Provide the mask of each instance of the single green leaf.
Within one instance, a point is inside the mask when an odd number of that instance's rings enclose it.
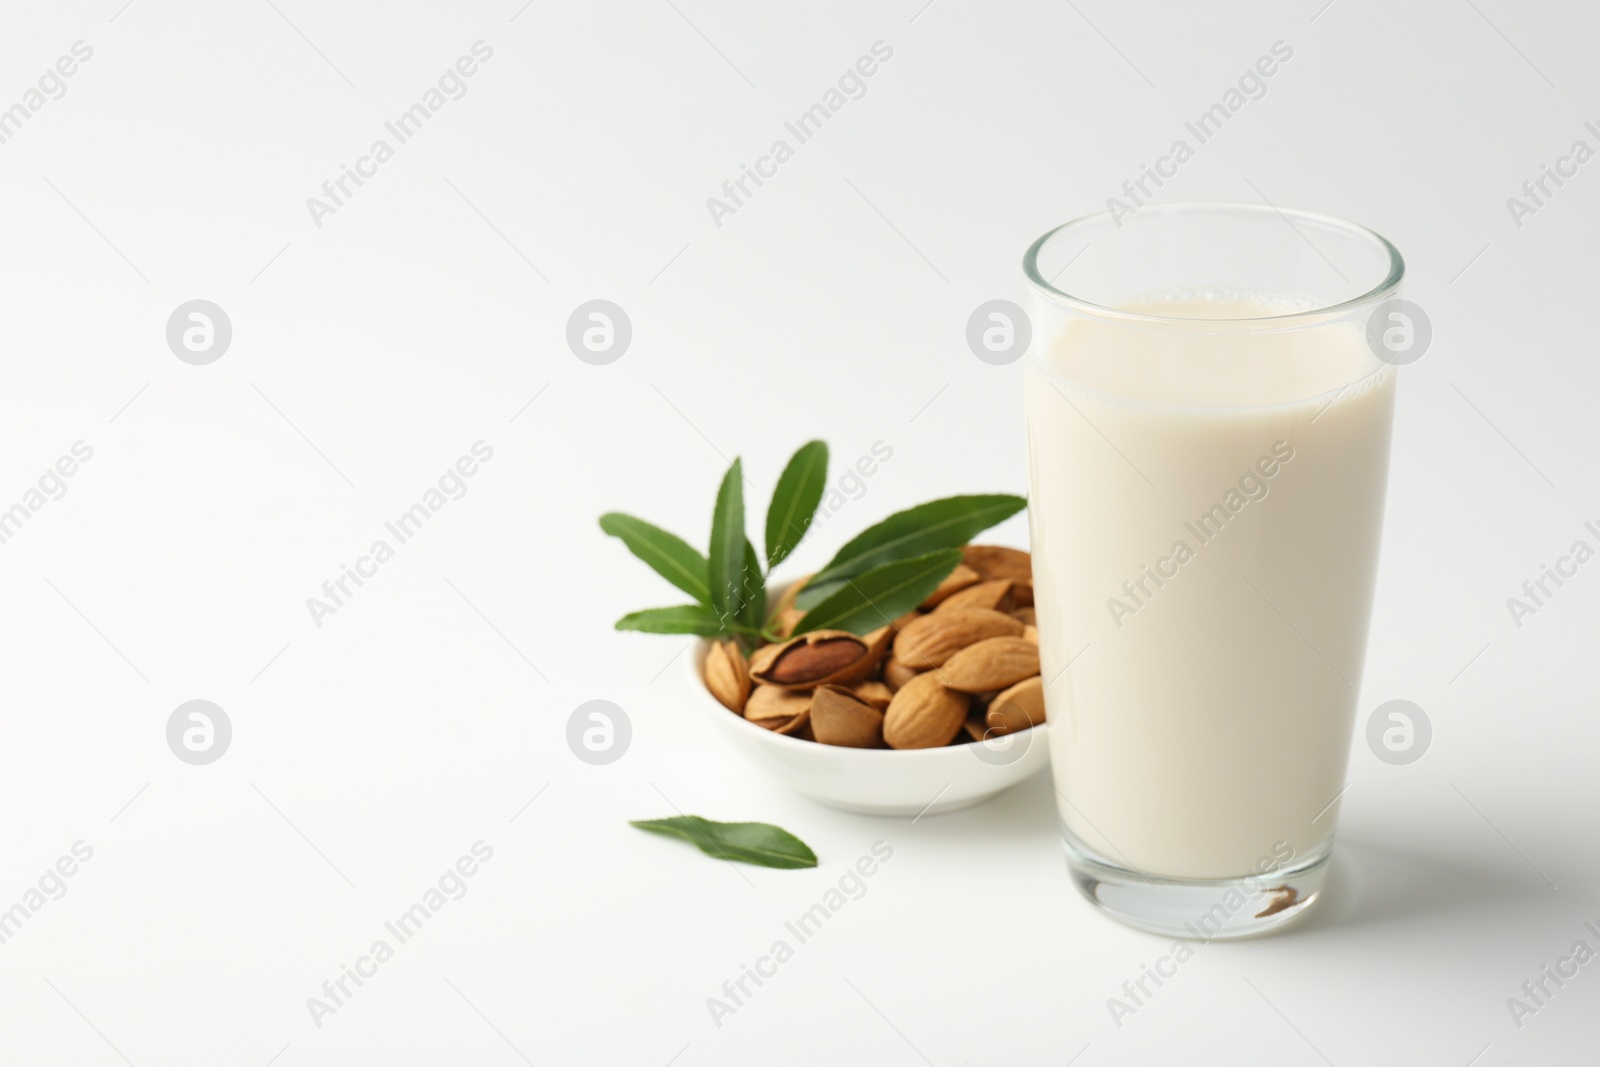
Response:
[[[797,606],[808,611],[844,587],[844,580],[888,563],[920,556],[937,550],[960,547],[981,532],[1026,508],[1026,499],[1010,494],[956,496],[935,500],[894,514],[850,540],[808,583],[797,598]]]
[[[702,604],[710,604],[706,558],[697,550],[676,536],[643,520],[614,511],[600,517],[600,527],[604,532],[621,540],[629,550],[667,580]]]
[[[709,608],[703,605],[685,605],[672,607],[649,609],[631,613],[615,622],[615,629],[660,634],[690,634],[702,636],[715,636],[723,634],[727,631],[722,619]]]
[[[815,439],[797,450],[787,464],[776,486],[767,512],[765,536],[768,568],[775,567],[785,559],[802,540],[812,521],[825,489],[829,453],[827,444]]]
[[[744,587],[745,601],[740,621],[742,625],[759,632],[765,623],[766,602],[765,579],[760,559],[754,547],[747,538],[745,542]]]
[[[866,634],[887,624],[920,604],[963,559],[961,549],[952,548],[882,565],[863,574],[847,578],[838,590],[806,613],[795,630],[796,634],[821,629],[835,629],[857,634]]]
[[[782,869],[812,868],[817,866],[817,857],[805,843],[777,826],[764,823],[724,823],[689,815],[662,819],[631,821],[630,825],[650,832],[679,837],[694,844],[707,854],[717,858]]]
[[[735,458],[722,481],[717,494],[710,537],[708,576],[710,587],[710,606],[718,617],[731,624],[742,620],[745,603],[744,591],[745,547],[747,539],[745,534],[741,461]]]

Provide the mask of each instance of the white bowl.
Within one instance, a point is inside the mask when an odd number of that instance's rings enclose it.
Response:
[[[953,811],[986,801],[1043,769],[1048,763],[1047,724],[983,742],[916,750],[860,749],[828,745],[781,735],[754,724],[719,703],[704,685],[702,667],[711,644],[702,639],[687,659],[688,683],[693,698],[732,746],[750,761],[807,798],[835,808],[872,815],[915,816]]]

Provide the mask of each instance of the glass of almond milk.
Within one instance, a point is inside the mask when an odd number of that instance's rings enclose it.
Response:
[[[1385,498],[1397,364],[1403,363],[1411,320],[1397,298],[1404,265],[1396,248],[1375,232],[1336,218],[1254,204],[1177,204],[1082,218],[1043,235],[1024,256],[1031,338],[1025,362],[1035,594],[1060,828],[1074,881],[1089,899],[1126,924],[1173,936],[1206,940],[1254,935],[1301,916],[1319,895],[1330,857],[1363,667]]]

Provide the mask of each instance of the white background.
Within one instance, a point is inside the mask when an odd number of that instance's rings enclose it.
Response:
[[[1590,565],[1517,630],[1504,602],[1596,520],[1593,327],[1600,162],[1592,162],[1519,230],[1504,201],[1600,120],[1596,14],[1577,5],[1478,0],[1208,5],[902,3],[759,5],[689,1],[317,5],[295,0],[8,3],[0,38],[0,108],[11,105],[78,39],[95,55],[0,151],[4,381],[0,394],[0,508],[14,503],[78,439],[95,455],[0,551],[4,676],[0,909],[81,839],[94,856],[0,951],[0,1059],[27,1064],[888,1063],[1590,1064],[1600,967],[1591,963],[1519,1030],[1505,1002],[1600,918],[1594,658],[1600,563]],[[1159,197],[1274,200],[1371,224],[1398,244],[1436,332],[1432,352],[1402,374],[1384,556],[1361,713],[1403,696],[1428,710],[1435,741],[1420,763],[1388,767],[1357,738],[1333,884],[1319,916],[1285,937],[1204,947],[1138,1014],[1114,1025],[1106,1000],[1169,947],[1099,916],[1070,887],[1056,838],[1047,776],[970,811],[908,823],[815,807],[742,764],[695,711],[677,657],[684,640],[613,633],[615,616],[679,598],[594,525],[603,510],[626,509],[704,543],[713,489],[728,459],[742,454],[759,503],[796,444],[825,437],[839,469],[882,439],[894,456],[785,570],[803,574],[858,529],[898,508],[951,492],[1025,490],[1019,370],[975,360],[962,333],[980,301],[1018,297],[1021,250],[1050,225],[1100,208],[1280,39],[1295,55]],[[823,864],[802,873],[735,867],[626,826],[673,810],[780,823],[813,844]],[[455,500],[319,630],[305,603],[480,439],[495,453]],[[878,839],[895,854],[848,907],[719,1029],[705,1005]],[[495,856],[345,1007],[315,1026],[305,1003],[480,838]],[[856,99],[720,229],[704,204],[881,39],[895,51]],[[481,38],[495,53],[454,100],[319,229],[305,204]],[[626,308],[635,340],[615,365],[586,366],[564,344],[566,317],[596,296]],[[632,717],[632,748],[608,768],[579,763],[563,740],[572,709],[601,697]],[[166,747],[167,716],[194,697],[225,707],[235,736],[220,762],[193,768]],[[218,363],[190,367],[166,348],[166,317],[195,297],[225,308],[235,337]],[[1020,518],[994,537],[1025,545]]]

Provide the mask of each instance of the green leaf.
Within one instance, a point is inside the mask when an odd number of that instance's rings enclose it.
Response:
[[[760,559],[750,541],[746,537],[743,584],[745,603],[740,621],[742,625],[759,632],[765,623],[766,602],[765,581]]]
[[[929,502],[894,514],[866,530],[846,544],[825,567],[813,577],[797,598],[797,606],[808,611],[844,587],[844,580],[893,561],[908,559],[938,550],[963,546],[979,533],[1026,508],[1027,499],[1009,494],[955,496]]]
[[[829,453],[827,444],[815,439],[797,450],[787,464],[776,486],[767,512],[765,536],[768,568],[775,567],[785,559],[802,540],[812,521],[825,489]]]
[[[920,604],[963,559],[960,548],[951,548],[908,559],[885,564],[865,573],[845,580],[838,590],[807,612],[795,630],[796,634],[821,629],[835,629],[857,634],[866,634],[887,624]]]
[[[735,458],[720,485],[716,499],[710,538],[710,553],[708,563],[708,577],[710,588],[710,606],[717,616],[730,624],[742,620],[745,603],[744,590],[745,547],[747,540],[744,529],[744,517],[741,461]]]
[[[631,821],[630,825],[650,832],[679,837],[694,844],[707,854],[717,858],[782,869],[812,868],[817,866],[817,858],[812,850],[796,837],[776,826],[764,823],[724,823],[689,815],[663,819]]]
[[[604,532],[621,540],[629,550],[667,580],[702,604],[710,604],[706,558],[697,550],[676,536],[643,520],[620,513],[613,512],[601,516],[599,523]]]
[[[672,607],[649,609],[628,614],[615,622],[615,629],[660,634],[690,634],[702,636],[716,636],[727,632],[722,619],[709,608],[703,605],[684,605]]]

